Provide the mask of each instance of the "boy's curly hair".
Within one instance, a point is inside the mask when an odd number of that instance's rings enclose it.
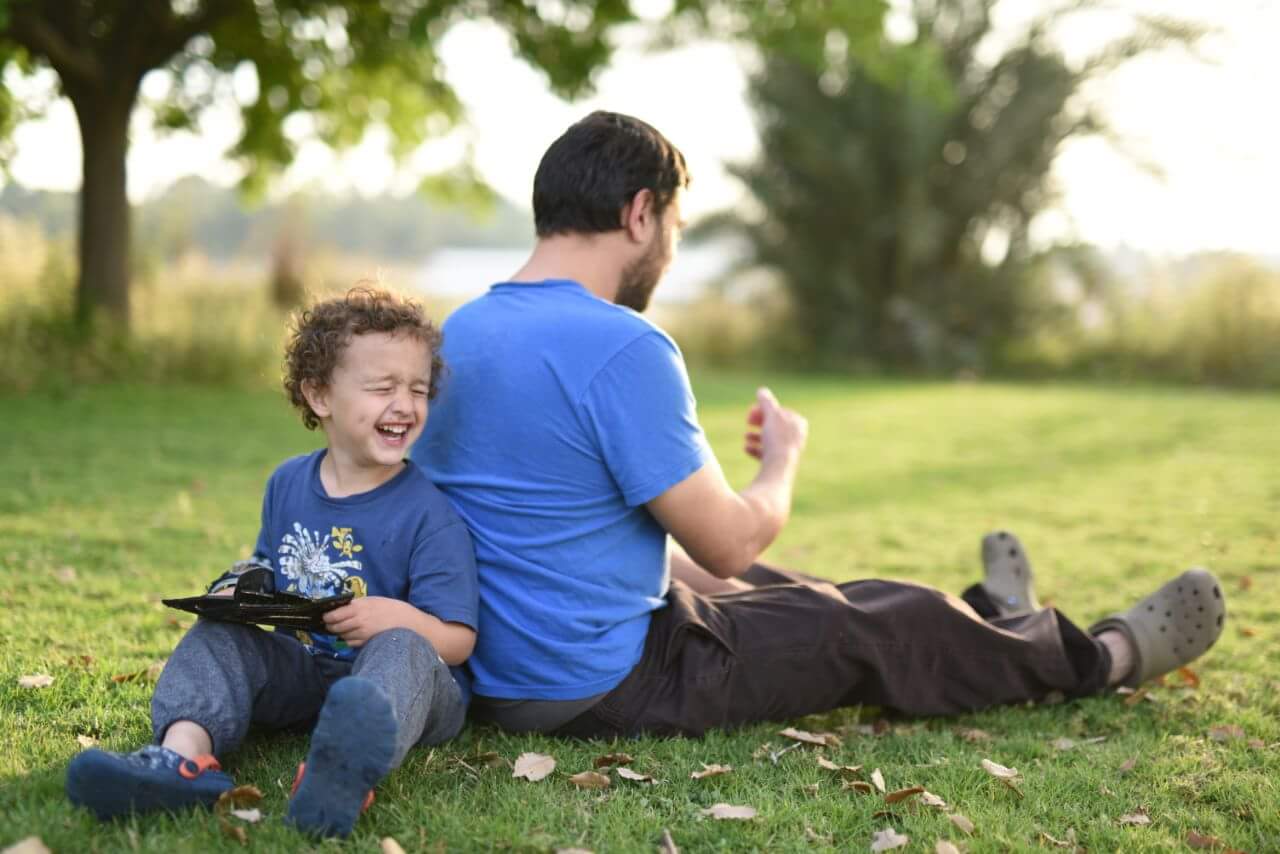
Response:
[[[307,429],[316,429],[321,423],[303,395],[303,382],[310,381],[323,388],[329,383],[333,371],[352,336],[378,332],[407,335],[426,344],[431,354],[431,377],[428,392],[428,400],[435,398],[445,366],[440,353],[442,336],[439,330],[427,317],[417,302],[385,290],[361,284],[342,296],[321,301],[293,315],[284,361],[284,388],[292,405],[297,408]]]

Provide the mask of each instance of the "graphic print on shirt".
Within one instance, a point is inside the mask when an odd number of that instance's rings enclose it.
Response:
[[[323,535],[318,531],[311,531],[294,521],[292,534],[285,534],[278,550],[280,571],[290,581],[287,592],[295,592],[313,599],[333,596],[349,590],[357,596],[364,595],[366,586],[362,578],[350,575],[349,571],[360,572],[363,563],[351,556],[363,550],[362,546],[355,543],[350,528],[334,526],[329,534]],[[346,556],[345,560],[331,560],[328,552],[332,547],[338,556]]]

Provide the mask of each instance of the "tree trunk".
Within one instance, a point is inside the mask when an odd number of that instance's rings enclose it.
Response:
[[[76,298],[76,319],[82,325],[89,325],[100,313],[126,329],[129,320],[130,250],[130,211],[127,193],[126,160],[128,145],[128,126],[137,91],[136,84],[127,92],[94,91],[70,93],[80,129],[83,154],[83,171],[79,210],[79,274]]]

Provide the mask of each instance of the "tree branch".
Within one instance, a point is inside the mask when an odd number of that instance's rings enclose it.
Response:
[[[166,26],[160,30],[148,49],[141,55],[145,69],[157,67],[163,64],[192,38],[207,31],[223,19],[246,7],[244,0],[205,0],[198,11],[190,15],[179,18],[170,16]]]
[[[100,79],[103,72],[100,64],[91,53],[77,50],[58,29],[36,11],[36,4],[21,4],[10,7],[10,18],[9,31],[12,38],[33,53],[45,57],[63,79],[84,83],[91,83]]]

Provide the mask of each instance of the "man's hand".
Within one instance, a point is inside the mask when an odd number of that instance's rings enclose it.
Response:
[[[378,633],[394,628],[416,629],[422,615],[420,610],[407,602],[387,597],[369,596],[356,599],[345,605],[325,613],[323,619],[329,632],[339,636],[351,647],[358,648]]]
[[[763,462],[776,458],[798,457],[803,450],[808,437],[808,422],[802,415],[781,405],[770,389],[762,386],[757,392],[757,399],[749,411],[747,418],[748,430],[745,436],[744,450],[750,456]]]

